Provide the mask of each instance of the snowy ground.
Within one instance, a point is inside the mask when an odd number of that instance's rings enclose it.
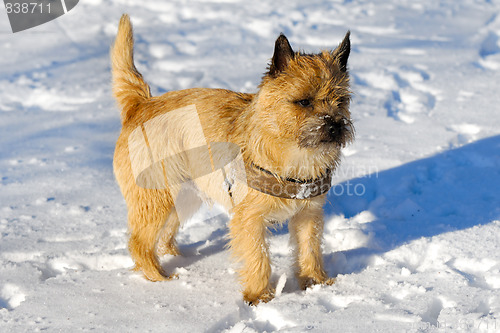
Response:
[[[290,332],[500,332],[500,114],[498,98],[500,87],[500,4],[494,0],[352,1],[311,0],[249,1],[224,0],[172,1],[85,0],[63,17],[32,30],[11,34],[5,10],[0,10],[0,332],[60,331],[247,332],[275,331]],[[227,216],[217,216],[206,221],[207,211],[203,211],[185,224],[178,238],[184,257],[162,258],[165,269],[179,273],[179,280],[152,284],[129,270],[132,263],[127,251],[126,207],[112,174],[113,147],[120,129],[119,114],[111,97],[108,53],[121,13],[130,13],[136,29],[136,62],[155,93],[196,86],[217,87],[252,92],[258,84],[279,33],[284,32],[295,47],[310,51],[336,46],[347,29],[351,29],[353,49],[349,65],[352,74],[354,95],[352,111],[357,131],[357,142],[347,149],[327,206],[324,250],[328,273],[338,276],[336,285],[300,291],[292,273],[286,228],[275,231],[270,241],[278,296],[269,303],[250,308],[243,303],[225,245]]]

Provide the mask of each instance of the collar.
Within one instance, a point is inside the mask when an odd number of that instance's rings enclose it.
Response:
[[[328,168],[325,174],[317,178],[310,179],[284,178],[251,162],[245,167],[247,185],[252,188],[263,193],[277,197],[288,199],[309,199],[326,193],[331,188],[332,172]]]

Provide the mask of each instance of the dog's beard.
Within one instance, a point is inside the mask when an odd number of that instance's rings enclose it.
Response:
[[[310,118],[305,123],[299,136],[299,147],[304,148],[323,148],[327,149],[332,147],[338,149],[344,148],[347,144],[353,141],[354,137],[354,128],[351,120],[343,116],[333,116],[326,114]]]

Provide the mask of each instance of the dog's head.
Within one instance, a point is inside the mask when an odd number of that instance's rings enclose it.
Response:
[[[338,150],[354,139],[354,130],[349,109],[350,100],[349,77],[347,66],[347,62],[350,52],[349,31],[338,47],[332,51],[326,51],[316,54],[306,54],[293,51],[287,39],[283,34],[276,40],[274,54],[268,71],[262,81],[258,98],[258,105],[261,114],[267,115],[269,121],[265,129],[273,131],[276,136],[294,143],[302,149],[317,150],[323,152],[330,150]]]

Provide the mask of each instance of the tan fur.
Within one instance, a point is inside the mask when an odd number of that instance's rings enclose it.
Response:
[[[223,142],[233,143],[240,148],[244,163],[251,162],[283,178],[311,179],[335,169],[340,160],[340,148],[353,138],[349,109],[348,73],[341,67],[342,49],[316,55],[278,54],[282,47],[277,45],[269,73],[264,77],[257,94],[247,94],[218,89],[192,89],[171,92],[152,98],[148,86],[134,66],[132,29],[128,15],[124,15],[120,21],[117,38],[111,52],[113,83],[113,92],[122,110],[122,130],[116,145],[114,160],[114,172],[127,204],[130,236],[129,249],[136,266],[151,281],[167,280],[173,277],[160,266],[158,255],[180,253],[174,240],[180,223],[174,204],[182,181],[192,175],[193,171],[215,163],[210,156],[219,156],[212,152],[191,157],[181,153],[178,158],[159,160],[164,156],[205,145],[215,147],[212,143]],[[324,270],[321,249],[323,222],[322,209],[326,195],[300,200],[284,199],[268,195],[248,187],[236,187],[231,197],[221,184],[224,180],[219,172],[192,179],[193,184],[208,198],[218,201],[230,211],[232,218],[229,224],[229,245],[234,257],[241,265],[239,272],[245,300],[252,304],[273,299],[273,290],[269,282],[271,267],[266,236],[272,223],[290,220],[291,240],[296,249],[297,276],[303,289],[313,284],[333,283]],[[138,184],[137,165],[147,164],[141,154],[131,147],[139,147],[145,143],[155,164],[147,173],[140,175],[142,184]],[[305,99],[311,100],[311,107],[302,107],[296,102]],[[190,129],[202,123],[203,137]],[[191,119],[190,109],[193,105],[200,119]],[[343,132],[334,140],[329,137],[336,131]],[[333,122],[344,124],[337,130]]]

